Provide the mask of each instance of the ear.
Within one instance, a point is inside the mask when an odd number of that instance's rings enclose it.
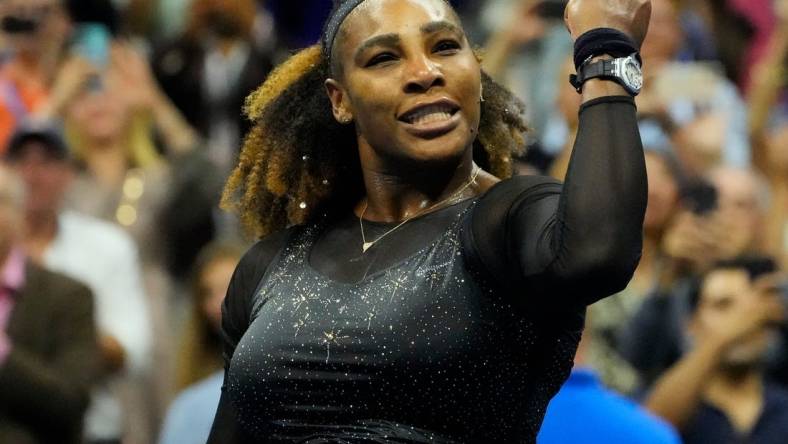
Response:
[[[327,79],[325,82],[325,88],[332,105],[332,113],[337,121],[342,124],[349,124],[353,119],[353,115],[352,108],[347,95],[340,83],[333,79]]]

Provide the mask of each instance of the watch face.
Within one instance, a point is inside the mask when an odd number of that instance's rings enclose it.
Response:
[[[632,88],[639,91],[642,87],[643,81],[642,71],[637,61],[632,58],[628,58],[625,63],[623,69],[623,80]]]

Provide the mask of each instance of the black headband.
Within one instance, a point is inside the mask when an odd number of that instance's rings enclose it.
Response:
[[[330,61],[334,41],[339,30],[342,24],[347,17],[355,8],[361,4],[364,0],[346,0],[340,2],[333,8],[332,12],[327,21],[324,28],[322,38],[322,45],[324,56]]]

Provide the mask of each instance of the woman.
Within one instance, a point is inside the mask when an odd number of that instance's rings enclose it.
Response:
[[[625,287],[638,260],[646,195],[645,169],[632,100],[617,83],[592,79],[582,87],[584,100],[574,158],[564,187],[548,178],[524,177],[502,181],[476,166],[476,161],[505,177],[523,125],[513,97],[483,75],[455,14],[444,0],[354,0],[340,3],[328,19],[322,45],[305,50],[277,69],[249,103],[249,114],[257,121],[226,191],[228,201],[238,195],[243,218],[266,237],[245,255],[235,272],[223,309],[226,376],[210,442],[533,442],[550,398],[568,375],[581,329],[585,305]],[[649,2],[572,0],[568,8],[568,25],[574,37],[601,26],[623,29],[640,42],[647,26]]]
[[[177,377],[178,395],[169,406],[158,440],[159,444],[170,444],[205,443],[210,433],[211,421],[215,414],[223,378],[220,335],[221,325],[221,305],[228,288],[233,272],[244,251],[241,247],[235,244],[214,242],[208,245],[200,252],[194,271],[194,283],[191,313],[181,337]]]
[[[65,204],[69,209],[119,224],[132,236],[139,250],[143,270],[147,311],[155,337],[153,370],[141,376],[125,398],[129,406],[127,414],[135,425],[130,433],[140,441],[151,441],[147,436],[156,430],[173,390],[172,377],[174,360],[172,356],[173,343],[170,332],[172,296],[175,290],[175,282],[165,266],[171,254],[172,239],[166,236],[161,221],[163,213],[172,200],[171,191],[176,173],[159,153],[153,140],[154,129],[160,134],[166,153],[174,158],[191,150],[198,141],[197,136],[157,86],[144,57],[128,45],[115,41],[110,51],[108,65],[101,70],[77,55],[66,61],[58,74],[45,117],[62,117],[69,146],[78,165],[78,171],[68,190]]]
[[[227,291],[231,276],[243,253],[243,249],[236,244],[215,242],[206,246],[198,256],[194,271],[193,299],[190,314],[181,338],[179,359],[177,365],[177,390],[180,391],[221,369],[221,343],[219,335],[221,324],[221,304]]]

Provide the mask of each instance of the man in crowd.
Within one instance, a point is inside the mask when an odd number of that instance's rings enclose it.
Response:
[[[690,296],[697,291],[698,282],[697,277],[713,263],[745,254],[763,252],[762,237],[769,204],[769,187],[753,169],[719,167],[712,170],[706,178],[717,193],[709,211],[701,212],[689,208],[699,203],[684,201],[684,207],[673,219],[662,240],[664,256],[661,273],[658,277],[658,285],[646,298],[618,339],[621,354],[636,368],[647,387],[682,355],[687,347],[687,339],[683,327],[690,316],[689,303]]]
[[[47,124],[26,123],[12,137],[5,153],[10,166],[22,176],[27,188],[24,246],[31,258],[40,264],[86,283],[95,294],[103,366],[106,377],[99,388],[94,391],[86,422],[86,435],[90,442],[118,442],[123,435],[124,419],[128,414],[120,404],[119,393],[123,387],[136,381],[148,371],[151,340],[149,314],[143,289],[136,248],[131,238],[117,226],[73,212],[61,210],[61,202],[73,173],[66,146],[57,129]]]
[[[97,374],[99,357],[93,311],[93,300],[89,289],[82,284],[62,275],[48,271],[28,261],[22,247],[22,232],[24,213],[24,186],[20,179],[5,166],[0,165],[0,442],[20,444],[44,442],[80,443],[84,412],[88,405],[91,384]]]
[[[704,275],[699,292],[692,300],[693,311],[687,331],[694,346],[658,380],[646,403],[650,410],[666,419],[680,430],[686,444],[745,442],[753,444],[784,443],[788,432],[788,392],[766,381],[764,375],[764,362],[771,344],[774,340],[776,327],[784,318],[785,307],[773,273],[777,268],[771,259],[762,257],[745,257],[717,263]]]

